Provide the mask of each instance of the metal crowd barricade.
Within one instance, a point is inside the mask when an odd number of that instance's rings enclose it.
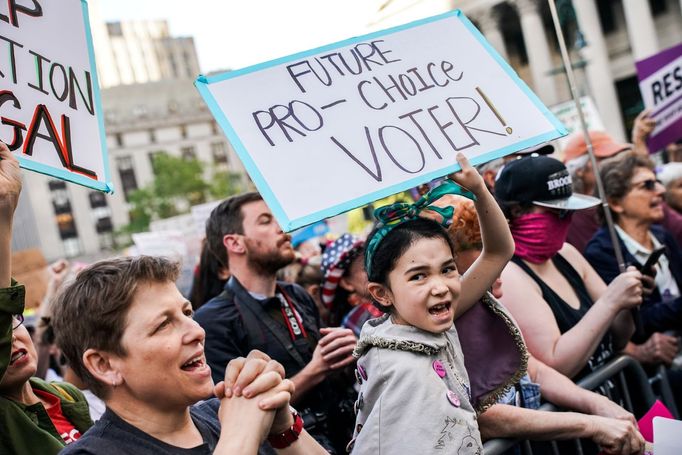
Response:
[[[653,377],[649,378],[649,381],[652,386],[657,385],[657,388],[661,397],[661,401],[666,405],[675,419],[680,420],[680,416],[679,409],[677,408],[672,388],[669,382],[666,368],[661,364],[657,369],[657,374]]]
[[[637,392],[639,399],[648,409],[657,399],[649,379],[641,364],[631,357],[625,355],[621,355],[591,374],[579,381],[578,385],[586,389],[595,390],[609,381],[615,383],[619,388],[623,407],[630,412],[634,412],[632,392]],[[503,439],[488,440],[484,445],[484,455],[500,455],[512,448],[518,446],[522,455],[533,455],[533,450],[529,440]],[[671,411],[675,417],[679,418],[670,387],[665,374],[665,369],[661,369],[655,378],[659,383],[659,389],[661,393],[661,400]],[[574,439],[575,446],[571,449],[570,454],[583,454],[582,442],[578,439]],[[562,455],[556,441],[549,441],[553,454]],[[556,407],[550,404],[545,404],[539,408],[544,411],[559,411]],[[606,395],[611,398],[608,389]]]

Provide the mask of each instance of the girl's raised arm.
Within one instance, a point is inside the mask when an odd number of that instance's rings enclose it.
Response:
[[[459,304],[456,311],[455,318],[466,312],[471,306],[477,302],[499,276],[514,252],[514,242],[507,222],[502,211],[486,186],[481,176],[462,153],[458,153],[457,160],[461,167],[461,171],[450,175],[450,179],[472,192],[476,197],[475,205],[480,223],[483,248],[481,255],[464,274],[462,280],[462,291]]]

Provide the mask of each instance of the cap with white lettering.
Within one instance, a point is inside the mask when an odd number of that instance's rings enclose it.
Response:
[[[507,163],[500,173],[495,183],[495,196],[500,202],[526,204],[531,203],[535,205],[564,210],[579,210],[588,208],[598,205],[600,201],[596,197],[573,193],[571,177],[563,163],[553,158],[545,156],[529,156]]]

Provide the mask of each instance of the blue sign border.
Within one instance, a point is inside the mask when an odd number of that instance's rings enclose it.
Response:
[[[289,219],[271,189],[210,91],[208,85],[265,69],[295,60],[299,60],[316,54],[351,45],[358,42],[369,40],[452,17],[458,17],[472,34],[549,121],[554,126],[555,130],[476,157],[470,161],[474,166],[565,135],[568,131],[521,79],[511,67],[486,40],[474,25],[459,9],[446,13],[360,36],[301,52],[237,70],[210,76],[201,75],[195,80],[195,85],[218,123],[232,144],[257,188],[284,230],[288,232],[315,222],[350,210],[413,187],[455,171],[459,170],[459,165],[455,164],[376,191],[363,196],[300,218]]]
[[[89,18],[87,0],[80,0],[82,5],[82,10],[89,56],[90,66],[94,95],[94,107],[98,120],[100,135],[101,150],[103,161],[104,181],[95,180],[76,173],[70,172],[64,168],[60,168],[27,159],[21,154],[16,154],[21,167],[29,170],[74,183],[107,193],[113,194],[114,190],[111,180],[105,130],[100,91],[97,72]]]

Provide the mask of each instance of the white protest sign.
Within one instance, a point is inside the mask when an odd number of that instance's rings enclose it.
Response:
[[[191,207],[191,214],[194,221],[195,227],[197,233],[201,238],[205,237],[206,233],[206,223],[209,218],[212,211],[216,207],[222,202],[220,201],[213,201],[197,205]]]
[[[195,83],[217,120],[228,136],[250,175],[283,229],[289,231],[407,189],[458,169],[455,159],[456,152],[462,150],[475,165],[566,134],[564,128],[459,10],[239,70],[209,77],[200,76]]]
[[[572,100],[549,107],[551,111],[565,127],[569,135],[570,134],[581,129],[580,120],[575,102]],[[605,127],[600,115],[592,99],[588,96],[582,96],[580,99],[581,107],[588,130],[604,131]],[[564,137],[558,140],[560,147],[564,146],[569,138]]]
[[[163,219],[155,220],[150,223],[149,232],[179,231],[185,236],[192,236],[196,235],[195,224],[192,214],[183,214]]]
[[[186,243],[184,234],[180,231],[167,230],[163,231],[138,233],[132,234],[132,238],[137,250],[137,254],[141,255],[158,256],[168,257],[177,260],[185,258],[188,254],[188,249]]]
[[[17,156],[22,167],[106,192],[112,192],[108,167],[104,126],[92,43],[88,19],[86,0],[34,0],[12,1],[0,2],[0,138]]]
[[[660,417],[653,417],[654,439],[654,455],[679,455],[682,451],[682,440],[680,437],[682,430],[682,421]]]

